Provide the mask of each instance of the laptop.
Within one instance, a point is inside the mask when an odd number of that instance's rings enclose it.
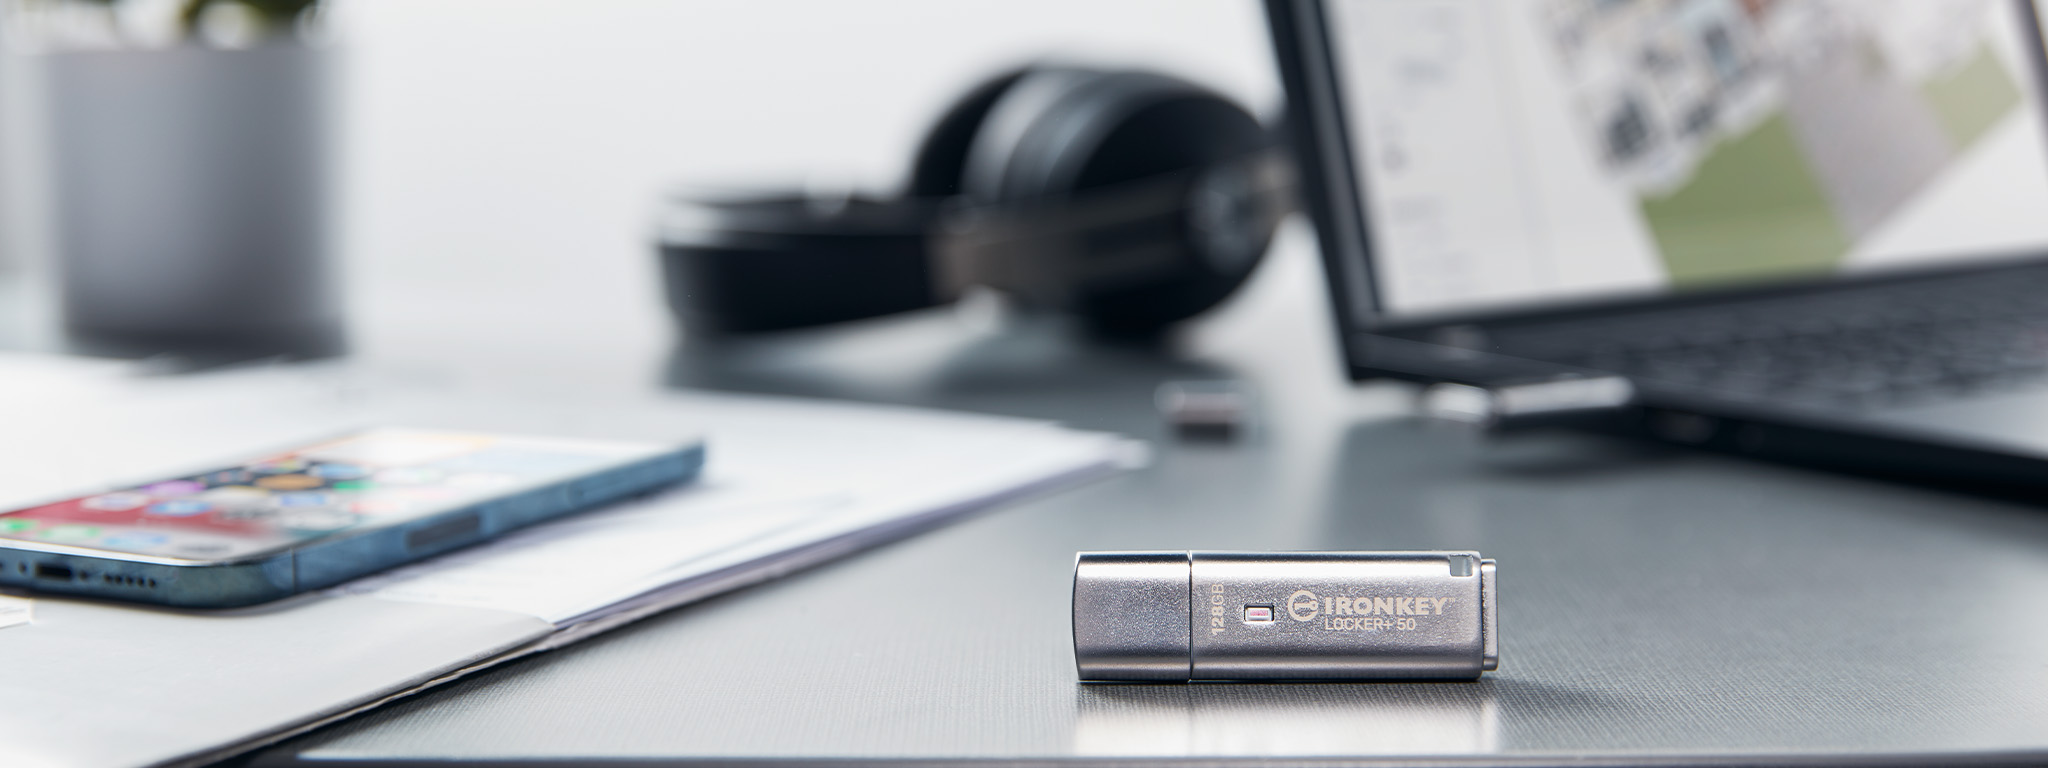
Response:
[[[1438,405],[1503,421],[1552,415],[1572,424],[1781,459],[1976,483],[2048,487],[2048,146],[2041,23],[2031,2],[1986,0],[1267,0],[1307,206],[1319,233],[1349,370],[1354,378],[1395,377],[1431,383]]]

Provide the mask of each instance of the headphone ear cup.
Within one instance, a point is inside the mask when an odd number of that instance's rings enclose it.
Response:
[[[1114,335],[1146,335],[1201,312],[1228,297],[1248,276],[1270,240],[1271,216],[1232,215],[1258,203],[1253,185],[1236,183],[1228,168],[1272,146],[1272,136],[1249,112],[1219,94],[1189,82],[1157,73],[1043,67],[1026,72],[992,104],[963,168],[963,191],[971,200],[998,205],[1053,204],[1087,205],[1090,192],[1175,177],[1195,176],[1176,225],[1161,229],[1167,242],[1133,243],[1130,247],[1165,247],[1176,253],[1172,267],[1141,280],[1078,287],[1071,306],[1094,330]]]
[[[1082,294],[1075,308],[1094,330],[1114,335],[1147,335],[1207,310],[1230,296],[1250,275],[1268,247],[1277,218],[1254,212],[1271,202],[1262,200],[1248,169],[1250,157],[1271,143],[1268,135],[1254,117],[1230,101],[1214,95],[1163,102],[1135,112],[1105,139],[1083,166],[1076,184],[1083,190],[1155,168],[1181,164],[1199,173],[1180,212],[1176,247],[1182,254],[1180,268],[1143,284],[1108,286]]]
[[[1033,70],[1028,67],[1006,71],[981,83],[955,101],[933,125],[921,142],[915,156],[906,191],[907,196],[914,198],[938,198],[958,195],[963,192],[963,180],[968,154],[994,105],[1017,83]]]

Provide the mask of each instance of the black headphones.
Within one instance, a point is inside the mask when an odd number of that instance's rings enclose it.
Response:
[[[1208,89],[1159,73],[1035,65],[1001,75],[969,91],[938,120],[918,150],[905,195],[899,198],[819,197],[796,193],[671,197],[660,214],[660,249],[670,306],[692,336],[717,337],[791,329],[873,317],[943,304],[976,285],[993,288],[1026,305],[1073,311],[1095,332],[1145,336],[1217,304],[1241,285],[1262,256],[1278,221],[1292,206],[1292,172],[1269,133],[1248,111]]]

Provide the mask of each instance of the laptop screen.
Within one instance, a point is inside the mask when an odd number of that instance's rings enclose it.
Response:
[[[1745,286],[2048,253],[2048,162],[2027,15],[2016,3],[1986,0],[1330,0],[1326,17],[1338,92],[1361,185],[1381,312],[1403,319]]]

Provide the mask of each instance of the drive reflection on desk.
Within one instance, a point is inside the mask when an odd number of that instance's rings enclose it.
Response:
[[[1499,717],[1492,686],[1483,682],[1463,685],[1324,683],[1285,685],[1239,684],[1179,685],[1103,684],[1078,686],[1076,693],[1071,755],[1083,758],[1186,757],[1269,758],[1359,756],[1465,756],[1493,754],[1499,748]]]

